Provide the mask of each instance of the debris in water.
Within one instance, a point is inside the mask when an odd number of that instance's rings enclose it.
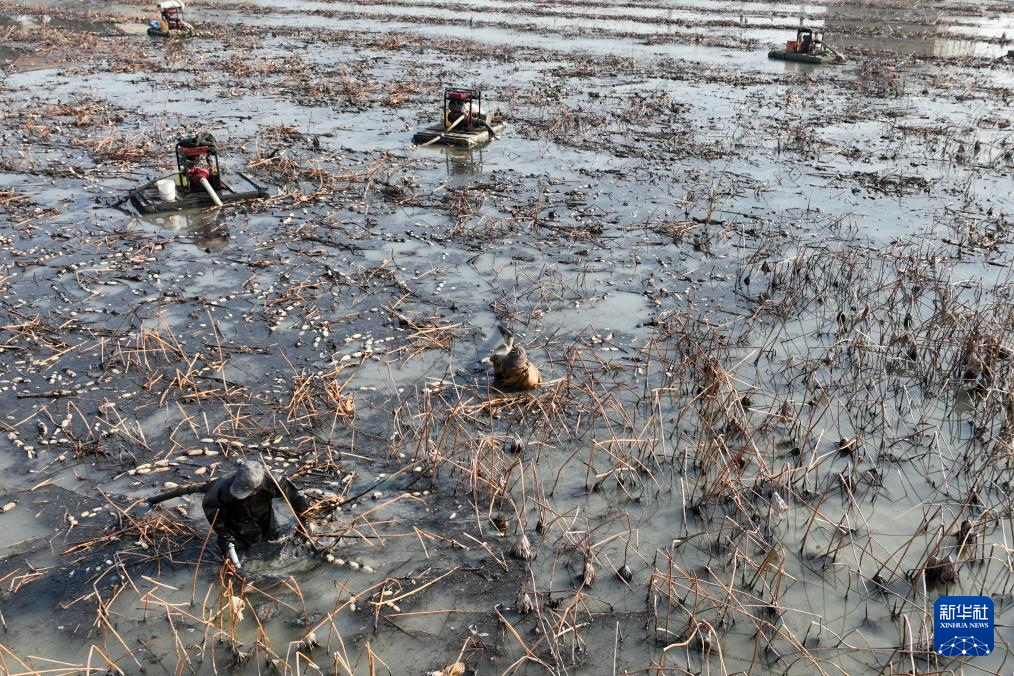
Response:
[[[590,558],[585,558],[582,574],[582,586],[591,587],[595,580],[597,575],[596,570]]]
[[[510,551],[511,555],[516,558],[523,561],[532,561],[535,557],[535,553],[532,548],[528,538],[524,530],[521,530],[512,545]]]

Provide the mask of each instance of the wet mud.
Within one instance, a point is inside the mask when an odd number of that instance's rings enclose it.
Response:
[[[162,41],[143,34],[153,8],[144,3],[17,2],[0,0],[0,526],[0,672],[12,674],[749,673],[1009,673],[1010,658],[1014,341],[1012,251],[1014,8],[995,2],[670,2],[443,3],[439,1],[194,3],[186,8],[196,36]],[[260,459],[314,499],[312,538],[264,544],[237,571],[220,561],[196,494],[147,510],[148,495],[227,474],[239,459]],[[270,197],[217,210],[141,216],[114,202],[132,188],[174,169],[173,143],[201,127],[218,137],[224,173],[243,171],[270,188]],[[509,125],[499,140],[475,149],[414,148],[411,134],[437,121],[443,86],[479,86]],[[932,602],[942,594],[991,595],[997,607],[996,651],[971,661],[933,653]],[[540,388],[519,394],[497,390],[488,358],[503,325],[542,373]],[[819,27],[848,60],[841,66],[809,66],[766,59],[802,22]]]

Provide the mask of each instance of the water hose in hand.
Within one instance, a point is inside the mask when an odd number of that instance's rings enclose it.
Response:
[[[149,498],[146,501],[149,506],[153,506],[160,503],[174,498],[196,493],[205,493],[210,486],[212,482],[208,481],[203,483],[174,488],[170,490]]]

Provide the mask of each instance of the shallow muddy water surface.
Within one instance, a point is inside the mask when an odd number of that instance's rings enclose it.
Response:
[[[629,2],[193,2],[186,14],[198,31],[190,39],[149,39],[147,5],[0,2],[0,402],[0,522],[8,533],[0,550],[0,673],[422,674],[427,673],[1008,673],[1011,656],[1011,477],[1014,443],[1012,250],[1014,13],[1004,2],[951,2]],[[240,571],[222,563],[195,493],[148,510],[145,497],[228,474],[240,459],[258,459],[313,499],[311,538],[264,544],[247,553]],[[243,171],[270,188],[269,198],[212,210],[141,216],[115,198],[174,168],[174,141],[202,127],[217,135],[224,174]],[[444,86],[479,86],[508,126],[500,138],[472,150],[412,146],[413,131],[438,121]],[[943,594],[991,595],[997,607],[996,651],[967,661],[933,653],[932,603]],[[488,361],[503,326],[541,373],[541,387],[521,394],[498,390]],[[766,59],[802,23],[822,28],[847,62],[820,67]]]

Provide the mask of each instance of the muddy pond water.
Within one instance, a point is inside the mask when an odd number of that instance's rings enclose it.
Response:
[[[581,1],[195,2],[185,8],[195,36],[161,41],[144,33],[154,9],[143,3],[0,2],[0,528],[0,674],[51,674],[622,674],[1011,673],[1014,385],[1014,135],[1014,7],[993,0],[902,2]],[[237,570],[222,564],[196,494],[146,509],[148,495],[228,474],[240,459],[258,459],[312,498],[312,538],[259,545]],[[214,210],[142,216],[115,201],[132,188],[173,169],[175,140],[202,127],[218,137],[224,174],[243,171],[270,187],[270,198]],[[412,146],[412,132],[437,121],[444,86],[480,87],[509,126],[499,139],[471,150]],[[982,658],[944,658],[933,653],[933,602],[941,595],[982,595],[996,602],[996,651]],[[543,376],[538,390],[513,394],[496,389],[488,359],[504,326]],[[801,24],[821,28],[847,62],[820,67],[767,59]]]

